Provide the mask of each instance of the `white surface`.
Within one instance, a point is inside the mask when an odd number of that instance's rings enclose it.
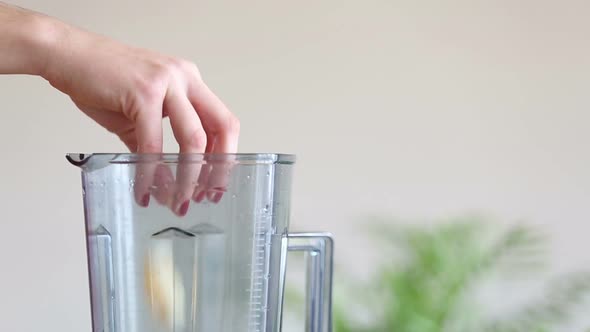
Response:
[[[296,174],[293,217],[294,229],[331,230],[336,236],[338,262],[359,271],[369,271],[375,254],[364,241],[355,239],[366,215],[385,214],[398,218],[446,217],[475,210],[495,215],[501,223],[524,219],[541,225],[553,235],[557,269],[587,265],[590,182],[589,128],[590,26],[588,1],[306,1],[116,1],[30,0],[16,2],[127,42],[182,56],[198,63],[206,80],[242,120],[241,152],[273,151],[296,153],[299,157]],[[44,81],[30,77],[0,77],[2,116],[0,147],[5,156],[0,167],[3,182],[0,199],[3,215],[0,260],[4,265],[0,278],[0,326],[3,331],[90,331],[79,174],[63,157],[66,152],[123,151],[123,145],[74,109],[68,98],[52,90]],[[168,130],[167,142],[170,152],[175,149]]]

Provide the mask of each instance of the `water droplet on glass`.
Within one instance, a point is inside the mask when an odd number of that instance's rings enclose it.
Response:
[[[266,174],[267,177],[270,176],[270,171],[267,171]]]
[[[233,199],[234,199],[238,196],[236,194],[232,194],[231,197]]]
[[[264,206],[266,207],[262,210],[266,213],[269,211],[269,205],[268,204]]]
[[[248,180],[252,177],[249,175],[247,175],[246,178]]]

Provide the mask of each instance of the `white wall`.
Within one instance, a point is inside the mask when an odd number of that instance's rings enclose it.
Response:
[[[192,59],[199,65],[206,80],[242,120],[241,152],[287,152],[299,155],[295,184],[293,229],[329,230],[336,234],[338,262],[358,270],[370,269],[375,253],[365,241],[356,238],[367,215],[383,214],[399,218],[439,218],[476,210],[494,215],[500,223],[523,219],[541,225],[553,235],[555,263],[558,269],[585,266],[589,261],[587,234],[590,215],[590,156],[588,147],[590,140],[590,26],[588,1],[290,1],[125,1],[19,0],[16,4],[32,8],[123,41]],[[3,119],[0,125],[0,149],[5,154],[0,169],[3,181],[0,199],[3,214],[0,241],[0,322],[2,331],[89,331],[89,320],[79,173],[64,160],[64,152],[123,151],[124,146],[77,111],[68,99],[35,77],[0,77]],[[176,149],[168,132],[168,151]]]

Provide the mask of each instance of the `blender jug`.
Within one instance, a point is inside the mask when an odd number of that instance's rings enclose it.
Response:
[[[307,260],[306,297],[306,332],[331,332],[331,297],[333,241],[328,233],[288,233],[292,170],[295,159],[292,155],[270,154],[146,154],[67,154],[67,159],[81,169],[82,180],[93,332],[281,332],[282,307],[288,251],[305,251]]]

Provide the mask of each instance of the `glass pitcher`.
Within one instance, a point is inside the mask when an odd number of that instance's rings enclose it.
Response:
[[[282,308],[288,251],[305,251],[307,260],[306,332],[331,332],[331,296],[333,241],[327,233],[288,233],[292,170],[295,159],[292,155],[270,154],[182,154],[67,154],[67,160],[81,168],[86,231],[93,332],[241,332],[281,332]]]

